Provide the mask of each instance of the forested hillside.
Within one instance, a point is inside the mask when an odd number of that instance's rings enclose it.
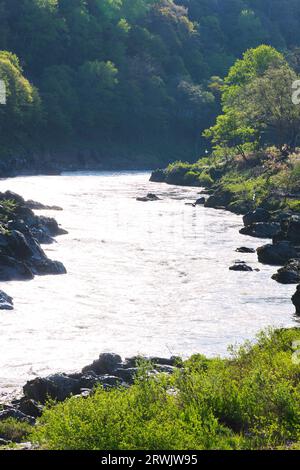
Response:
[[[230,67],[245,50],[263,43],[272,45],[286,54],[295,67],[300,67],[300,54],[297,48],[300,44],[300,2],[296,0],[37,0],[0,0],[0,68],[0,78],[7,82],[7,105],[0,107],[1,166],[4,170],[7,161],[13,161],[18,167],[26,166],[32,155],[50,159],[67,158],[79,167],[82,159],[101,161],[107,166],[122,165],[155,166],[179,158],[196,160],[208,144],[201,136],[203,130],[213,124],[220,111],[220,86]]]

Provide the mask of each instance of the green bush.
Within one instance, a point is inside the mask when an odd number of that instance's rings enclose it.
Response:
[[[32,430],[32,426],[26,423],[19,422],[13,419],[8,419],[4,421],[0,421],[0,438],[17,443],[24,442],[28,437]]]
[[[238,350],[232,349],[230,359],[208,359],[203,356],[194,356],[171,376],[148,376],[145,366],[133,386],[127,389],[118,389],[107,392],[99,388],[89,399],[72,398],[61,404],[50,406],[44,413],[31,438],[45,449],[143,449],[154,450],[183,449],[245,449],[284,448],[294,444],[296,448],[300,440],[300,365],[293,361],[293,341],[300,341],[300,329],[290,329],[260,334],[255,345],[248,343]]]

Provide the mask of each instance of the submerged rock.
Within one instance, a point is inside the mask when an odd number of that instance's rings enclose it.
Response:
[[[148,193],[147,196],[143,197],[137,197],[136,200],[140,202],[146,202],[157,201],[161,200],[157,195],[150,193]]]
[[[272,276],[272,280],[273,279],[280,283],[285,284],[299,284],[300,282],[300,259],[292,259],[282,268],[278,270],[278,272]]]
[[[0,291],[0,310],[12,310],[14,309],[12,296],[11,297],[1,290]]]
[[[241,248],[237,248],[236,251],[237,252],[246,254],[249,253],[254,253],[256,252],[255,249],[246,247],[239,247]]]
[[[268,244],[258,248],[257,251],[259,261],[264,264],[284,266],[289,260],[299,257],[296,250],[289,242],[283,241],[274,245]]]

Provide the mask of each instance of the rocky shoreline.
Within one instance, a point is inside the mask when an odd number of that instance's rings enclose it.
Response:
[[[21,196],[10,191],[4,193],[0,193],[0,282],[32,280],[35,276],[48,275],[58,275],[66,273],[66,268],[61,262],[49,259],[43,250],[40,244],[50,244],[55,242],[54,238],[67,232],[60,227],[54,218],[47,217],[40,215],[36,215],[32,210],[61,210],[61,208],[54,206],[46,206],[40,203],[33,201],[25,201]],[[1,290],[0,295],[0,310],[13,310],[13,299]]]
[[[227,210],[243,216],[244,227],[240,231],[241,234],[263,239],[270,238],[273,242],[262,246],[257,249],[258,259],[260,263],[274,266],[278,266],[278,270],[272,277],[275,281],[285,284],[298,284],[296,292],[291,298],[296,310],[296,315],[300,315],[300,215],[291,211],[283,211],[279,210],[273,211],[261,207],[251,210],[248,204],[242,202],[237,206],[232,204],[232,193],[219,189],[207,188],[201,191],[201,198],[191,205],[195,207],[201,203],[204,207]],[[156,170],[151,174],[150,181],[159,183],[176,184],[172,179],[167,179],[165,170]],[[231,270],[238,271],[251,272],[252,268],[246,265],[243,260],[228,268]],[[242,254],[248,251],[248,247],[242,247],[236,250]]]

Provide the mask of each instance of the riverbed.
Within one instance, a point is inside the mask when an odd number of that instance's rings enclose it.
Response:
[[[13,393],[29,379],[59,371],[72,372],[91,362],[102,352],[115,352],[127,357],[135,354],[186,357],[199,352],[210,356],[225,355],[229,344],[239,344],[246,339],[253,339],[258,331],[267,327],[286,327],[298,325],[291,300],[295,287],[278,284],[270,278],[277,268],[258,264],[256,254],[240,254],[235,252],[237,247],[244,246],[255,248],[269,241],[240,236],[241,217],[224,211],[185,205],[199,197],[199,188],[183,188],[149,182],[149,172],[109,172],[87,173],[80,172],[53,176],[21,177],[0,181],[0,191],[10,190],[45,204],[63,206],[63,212],[43,211],[39,213],[54,217],[70,233],[57,238],[57,243],[43,247],[49,257],[64,262],[69,274],[62,276],[36,277],[33,281],[0,283],[1,288],[15,299],[15,311],[0,311],[0,394]],[[231,272],[228,268],[237,259],[245,261],[260,272]],[[143,196],[151,191],[162,199],[148,203],[135,201],[137,196]]]

